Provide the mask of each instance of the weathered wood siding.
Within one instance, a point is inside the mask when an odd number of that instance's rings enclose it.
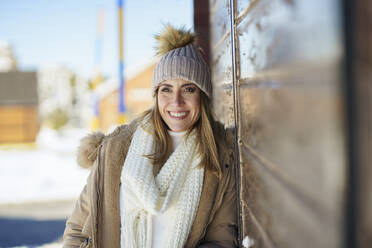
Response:
[[[37,134],[39,129],[38,110],[37,106],[17,105],[0,105],[0,143],[6,143],[29,142],[35,142]]]
[[[345,100],[343,92],[342,64],[343,60],[342,18],[341,3],[335,0],[324,1],[320,0],[234,0],[210,0],[209,4],[210,14],[210,40],[212,77],[214,86],[214,104],[217,115],[226,125],[237,126],[237,144],[239,155],[239,178],[241,217],[241,237],[246,243],[255,244],[248,247],[328,247],[341,247],[344,240],[345,182],[346,161],[345,142]]]
[[[37,84],[37,76],[35,71],[11,71],[9,72],[1,72],[0,75],[0,143],[10,143],[31,142],[35,142],[39,127],[38,99]]]
[[[156,64],[151,62],[150,64],[127,79],[124,92],[125,94],[125,104],[127,108],[127,121],[130,122],[136,118],[146,110],[150,108],[152,103],[151,86],[152,74]],[[119,89],[115,89],[104,96],[100,99],[99,106],[99,123],[100,129],[106,132],[111,131],[112,128],[116,126],[119,118],[118,111],[118,105]]]

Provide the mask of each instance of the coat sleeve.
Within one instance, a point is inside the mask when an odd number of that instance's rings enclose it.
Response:
[[[207,228],[205,236],[202,243],[198,247],[200,248],[229,247],[238,247],[238,240],[237,209],[237,193],[235,175],[235,169],[231,169],[230,173],[230,177],[227,188],[225,192],[223,197],[222,202],[214,217],[212,221]],[[229,165],[233,167],[235,165]]]
[[[97,169],[97,159],[96,159],[87,180],[87,182],[80,195],[76,203],[73,211],[71,216],[67,220],[65,229],[63,237],[63,248],[84,247],[84,244],[88,244],[91,239],[85,230],[89,230],[88,224],[88,219],[90,215],[90,211],[91,199],[90,199],[92,187],[94,184],[93,179]]]

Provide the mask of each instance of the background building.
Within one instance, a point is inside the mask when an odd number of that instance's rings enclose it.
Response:
[[[125,81],[125,86],[124,90],[125,96],[124,98],[127,109],[126,115],[129,122],[140,115],[144,111],[151,107],[152,101],[151,89],[152,73],[156,64],[157,58],[148,60],[150,61],[127,73]],[[100,129],[106,132],[111,130],[118,125],[118,120],[119,116],[118,109],[119,90],[117,80],[109,79],[101,84],[94,92],[93,95],[99,99],[98,109],[99,117],[99,125]]]
[[[0,72],[0,143],[31,142],[35,141],[40,125],[38,111],[38,104],[37,81],[36,72],[30,72],[10,71],[8,72]]]

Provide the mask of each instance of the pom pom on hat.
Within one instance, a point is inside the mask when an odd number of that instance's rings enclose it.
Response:
[[[157,48],[156,46],[157,54],[162,56],[166,54],[168,52],[174,49],[186,46],[187,45],[196,41],[197,39],[196,35],[191,32],[191,31],[186,29],[185,27],[181,27],[177,29],[173,27],[169,24],[165,25],[164,29],[160,34],[156,35],[155,34],[155,39],[159,42]]]

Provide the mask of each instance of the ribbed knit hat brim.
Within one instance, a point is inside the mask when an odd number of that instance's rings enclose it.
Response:
[[[154,70],[152,80],[152,92],[154,93],[160,83],[166,80],[177,79],[182,79],[191,82],[195,84],[210,98],[212,94],[212,86],[210,80],[210,73],[209,68],[196,47],[192,44],[185,45],[187,46],[174,49],[165,54],[160,60],[157,64]]]

